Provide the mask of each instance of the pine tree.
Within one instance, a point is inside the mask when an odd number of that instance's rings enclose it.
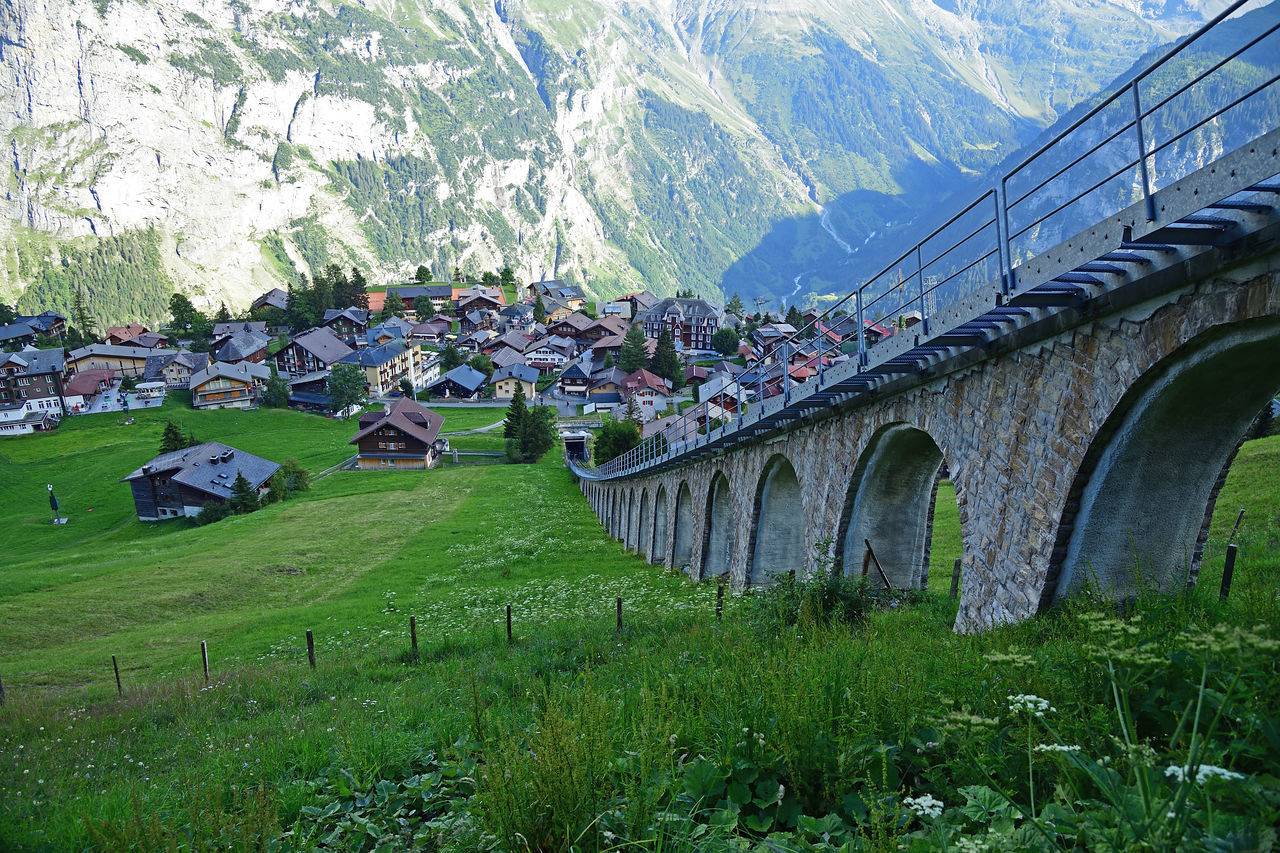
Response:
[[[365,276],[358,267],[353,265],[349,282],[349,290],[345,305],[336,307],[347,307],[347,305],[365,310],[368,308],[367,282]]]
[[[528,412],[522,423],[519,438],[520,453],[524,462],[531,463],[538,461],[555,443],[556,435],[554,426],[555,412],[552,407],[535,407]]]
[[[164,428],[160,449],[161,454],[167,453],[182,449],[187,446],[185,437],[180,427],[171,418],[168,419]]]
[[[673,392],[683,386],[684,372],[674,346],[674,341],[669,328],[664,328],[659,336],[654,355],[649,368],[653,373],[670,381]]]
[[[458,348],[452,344],[448,344],[441,353],[442,369],[446,372],[455,368],[464,363],[465,358]]]
[[[84,303],[84,297],[82,288],[77,288],[75,294],[72,313],[75,324],[78,328],[85,343],[93,343],[99,340],[94,321],[89,315]]]
[[[283,377],[273,368],[271,375],[266,381],[261,400],[263,406],[271,408],[286,408],[288,404],[289,385],[287,380]]]
[[[607,351],[602,362],[602,370],[608,370],[614,368],[616,364],[611,351]]]
[[[230,322],[232,318],[231,315],[224,302],[222,302],[215,316],[215,322]]]
[[[528,411],[525,395],[523,391],[523,383],[518,382],[510,403],[504,423],[503,433],[505,438],[518,440],[524,421],[528,415]]]
[[[246,514],[257,510],[261,505],[258,497],[252,486],[242,473],[238,472],[233,483],[229,503],[232,513],[237,514]]]
[[[545,304],[541,294],[539,294],[534,305],[534,320],[538,323],[545,323],[547,315]]]
[[[745,307],[736,291],[725,307],[725,311],[740,319],[744,318],[745,312]]]
[[[788,309],[786,313],[785,322],[794,328],[799,330],[804,323],[802,315],[796,306],[792,305]]]
[[[627,330],[620,352],[618,366],[625,372],[630,374],[646,366],[648,360],[645,335],[639,323],[635,323]]]

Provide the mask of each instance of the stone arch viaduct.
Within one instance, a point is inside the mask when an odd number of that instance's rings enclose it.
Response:
[[[1143,585],[1171,589],[1196,580],[1215,498],[1249,423],[1280,389],[1280,218],[1277,214],[1280,130],[1265,127],[1248,142],[1042,251],[1018,253],[1011,245],[1005,199],[997,197],[992,218],[1004,266],[941,310],[922,311],[926,321],[871,348],[859,334],[857,353],[843,360],[816,355],[819,375],[793,384],[784,371],[772,396],[763,376],[754,403],[684,417],[683,432],[668,429],[619,460],[597,468],[572,461],[584,495],[610,534],[652,562],[683,570],[693,579],[726,578],[737,589],[768,583],[784,572],[806,575],[828,560],[848,573],[861,571],[867,541],[894,588],[922,587],[932,569],[930,558],[934,502],[941,474],[954,483],[963,549],[958,630],[975,630],[1028,617],[1089,585],[1126,597]]]

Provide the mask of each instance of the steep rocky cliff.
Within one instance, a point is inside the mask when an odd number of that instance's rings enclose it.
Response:
[[[456,265],[473,272],[511,262],[526,279],[560,274],[607,295],[638,286],[773,293],[789,290],[795,268],[841,242],[853,244],[977,175],[1127,66],[1135,55],[1198,23],[1206,5],[1054,0],[1033,8],[1004,0],[853,0],[847,3],[810,2],[476,0],[10,0],[0,7],[0,136],[6,149],[0,299],[66,306],[74,289],[85,288],[100,319],[159,318],[174,286],[207,303],[243,306],[253,295],[319,263],[361,264],[383,282],[401,277],[423,262],[443,276]],[[736,281],[723,277],[781,218],[822,211],[816,226]]]

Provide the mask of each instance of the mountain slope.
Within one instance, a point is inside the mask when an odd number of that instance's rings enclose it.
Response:
[[[1030,12],[1011,1],[856,0],[845,4],[655,0],[651,2],[370,0],[364,3],[272,0],[13,0],[0,8],[1,128],[8,151],[1,239],[0,298],[65,308],[80,287],[100,320],[158,319],[174,286],[209,304],[243,305],[258,292],[317,264],[358,263],[386,282],[424,263],[443,276],[456,265],[474,273],[509,261],[525,279],[561,275],[606,296],[644,285],[662,293],[687,285],[705,293],[786,294],[807,267],[851,250],[889,222],[907,220],[988,167],[1128,65],[1132,57],[1197,23],[1204,5],[1054,0]],[[818,217],[740,271],[739,261],[789,217],[809,212]]]

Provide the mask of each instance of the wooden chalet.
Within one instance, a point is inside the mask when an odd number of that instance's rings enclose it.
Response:
[[[349,443],[358,446],[357,465],[360,470],[425,470],[435,466],[447,444],[447,440],[437,438],[443,422],[443,417],[410,399],[403,398],[381,411],[364,413],[359,418],[359,429]]]
[[[265,494],[269,480],[281,465],[218,442],[207,442],[156,456],[121,480],[130,484],[139,521],[154,521],[198,515],[206,503],[224,503],[230,499],[232,486],[238,474],[242,474],[259,496]]]

